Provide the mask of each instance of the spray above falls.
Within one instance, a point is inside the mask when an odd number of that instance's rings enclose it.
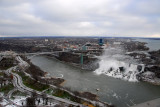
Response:
[[[132,82],[138,81],[136,75],[143,71],[144,67],[144,66],[139,64],[138,61],[127,55],[125,55],[125,53],[122,48],[107,48],[102,56],[99,57],[100,60],[99,64],[99,68],[94,71],[97,74],[104,74],[108,76],[115,77],[113,78],[118,78],[129,81],[134,81]]]

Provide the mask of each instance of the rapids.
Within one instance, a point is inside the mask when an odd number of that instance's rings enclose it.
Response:
[[[129,81],[134,82],[138,81],[136,75],[143,71],[144,65],[139,63],[138,61],[129,56],[125,54],[125,52],[122,47],[121,49],[120,47],[118,48],[107,48],[102,56],[99,57],[100,61],[99,64],[99,68],[94,71],[97,75],[104,74],[108,76],[115,77],[113,78],[118,78],[120,79]],[[141,64],[142,68],[140,71],[137,69],[139,64],[140,66]]]

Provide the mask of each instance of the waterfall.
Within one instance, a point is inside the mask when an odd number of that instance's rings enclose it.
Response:
[[[108,76],[115,77],[113,78],[118,78],[124,80],[131,81],[133,82],[138,81],[136,77],[136,75],[143,71],[144,67],[144,66],[139,64],[138,62],[138,61],[127,55],[125,55],[125,53],[122,48],[110,48],[106,49],[103,55],[99,57],[100,61],[99,64],[99,68],[94,71],[97,75],[104,74]],[[138,68],[138,64],[139,65],[141,66],[141,70],[140,71],[136,68]]]

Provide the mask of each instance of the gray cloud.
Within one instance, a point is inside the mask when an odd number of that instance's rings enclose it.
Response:
[[[37,0],[14,0],[12,1],[8,0],[0,0],[0,36],[59,36],[57,35],[66,36],[129,36],[152,37],[160,37],[160,5],[159,7],[160,1],[158,0],[100,0]]]

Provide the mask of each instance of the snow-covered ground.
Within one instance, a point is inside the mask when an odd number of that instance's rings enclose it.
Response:
[[[3,99],[0,103],[3,107],[4,106],[8,104],[9,102],[7,100]]]
[[[6,107],[16,107],[16,105],[23,106],[26,105],[26,99],[27,97],[24,97],[24,96],[15,96],[15,99],[11,99],[11,100],[14,104],[9,103],[7,100],[4,99],[3,100],[2,102],[0,102],[1,105],[3,106],[6,106]],[[52,100],[48,100],[48,105],[45,105],[45,106],[55,106],[55,105],[60,103]],[[44,104],[43,104],[43,99],[42,98],[38,98],[38,100],[36,100],[36,105],[38,105],[38,106],[44,106]],[[38,100],[40,100],[40,103],[38,104]],[[15,105],[15,104],[17,104]]]
[[[9,105],[4,106],[7,107],[18,107],[13,104],[11,104]]]
[[[28,97],[20,96],[15,96],[15,99],[11,99],[11,101],[18,105],[22,106],[22,102],[24,106],[26,103],[26,98]]]
[[[38,98],[36,101],[36,105],[40,106],[44,106],[42,98]],[[55,106],[55,105],[60,103],[56,102],[52,101],[54,100],[49,100],[48,103],[48,105],[44,105],[46,106]],[[38,99],[39,100],[40,100],[40,103],[38,104]]]
[[[26,98],[28,97],[20,96],[15,96],[17,97],[13,100],[12,101],[16,104],[22,106],[22,102],[24,106],[25,104],[26,106]],[[36,105],[40,106],[44,106],[43,101],[43,99],[42,98],[38,98],[36,101]],[[52,101],[54,100],[48,100],[48,105],[44,105],[47,106],[53,106],[59,103],[57,102]],[[38,100],[40,100],[40,103],[38,105]]]
[[[138,73],[142,71],[137,71],[139,70],[136,68],[139,66],[138,62],[131,57],[126,55],[125,54],[121,48],[108,48],[110,49],[106,49],[105,53],[100,57],[99,68],[94,71],[96,74],[101,75],[99,74],[104,74],[108,76],[114,77],[115,78],[119,78],[125,80],[134,82],[138,81],[136,77],[137,74],[140,74]],[[142,70],[143,70],[143,65],[140,66],[142,66]],[[120,70],[121,69],[123,70]]]
[[[13,105],[16,104],[22,106],[22,101],[24,105],[26,101],[25,101],[27,97],[21,96],[15,96],[15,99],[9,99],[14,103],[15,104],[12,104],[11,103],[5,99],[3,99],[0,103],[2,106],[11,107],[15,107],[17,106]],[[0,97],[4,97],[3,93],[0,93]]]

